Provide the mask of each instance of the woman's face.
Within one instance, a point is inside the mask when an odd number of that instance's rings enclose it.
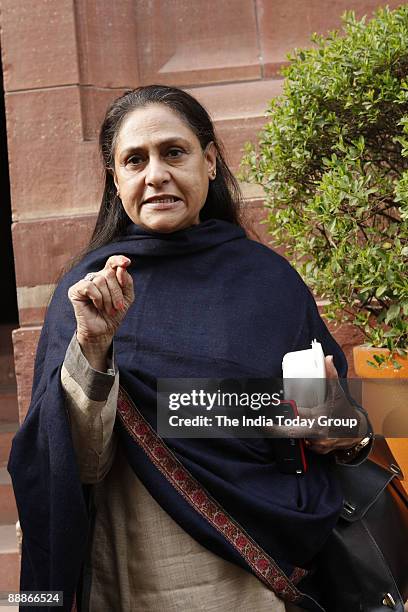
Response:
[[[134,223],[154,231],[168,233],[183,229],[199,223],[199,213],[206,200],[210,178],[216,167],[216,151],[213,142],[209,144],[204,152],[199,141],[194,133],[180,118],[177,114],[163,104],[152,104],[132,112],[125,118],[118,135],[114,155],[114,180],[126,213]]]

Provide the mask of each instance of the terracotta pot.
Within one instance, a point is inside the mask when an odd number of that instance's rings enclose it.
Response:
[[[397,437],[401,435],[408,435],[408,357],[396,355],[394,359],[401,366],[398,370],[391,364],[384,364],[379,368],[375,368],[367,364],[368,360],[373,361],[373,354],[388,356],[390,352],[386,349],[378,349],[370,347],[357,346],[353,348],[354,366],[357,375],[364,379],[362,383],[362,404],[368,412],[375,432],[386,436],[389,445],[395,457],[405,476],[404,485],[408,492],[408,437]]]

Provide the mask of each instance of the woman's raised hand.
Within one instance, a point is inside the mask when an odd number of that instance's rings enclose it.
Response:
[[[84,278],[69,288],[68,296],[73,306],[77,325],[77,339],[87,357],[93,357],[91,365],[97,369],[102,369],[106,360],[106,356],[114,335],[134,300],[133,279],[126,269],[131,263],[130,259],[121,255],[115,255],[108,258],[103,269],[92,274],[92,280]]]

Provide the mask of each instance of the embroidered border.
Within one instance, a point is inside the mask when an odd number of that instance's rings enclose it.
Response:
[[[297,602],[302,598],[302,594],[294,586],[309,572],[301,568],[295,568],[289,579],[269,555],[251,538],[237,522],[228,515],[199,482],[195,479],[175,456],[151,426],[146,421],[122,387],[120,387],[118,398],[118,414],[127,430],[142,448],[157,468],[177,490],[194,508],[201,515],[231,543],[258,577],[262,581],[285,601]]]

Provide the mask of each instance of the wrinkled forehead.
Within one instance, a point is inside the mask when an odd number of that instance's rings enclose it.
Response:
[[[198,139],[185,120],[177,113],[163,104],[150,104],[150,105],[131,111],[124,119],[116,138],[115,147],[115,151],[118,155],[125,148],[135,148],[158,147],[165,144],[181,140],[192,145],[200,145]]]

